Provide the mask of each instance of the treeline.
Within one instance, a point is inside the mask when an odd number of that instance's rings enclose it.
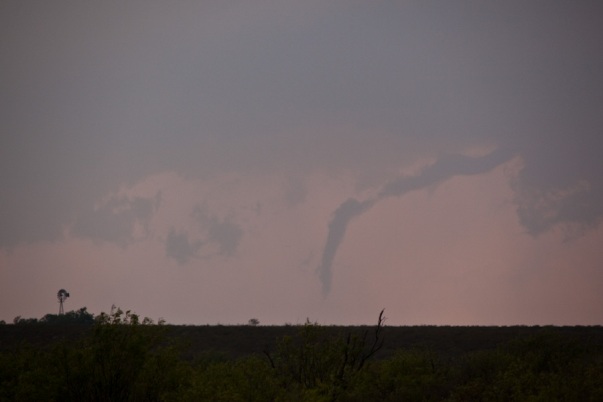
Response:
[[[603,350],[599,338],[593,341],[557,331],[540,331],[500,343],[498,347],[451,353],[427,347],[400,348],[379,359],[374,358],[388,341],[381,314],[375,327],[334,329],[309,322],[295,327],[291,333],[266,344],[270,347],[256,353],[235,357],[215,351],[192,354],[187,352],[189,346],[184,338],[169,336],[169,327],[116,308],[108,314],[103,313],[89,321],[90,327],[80,338],[51,342],[42,347],[23,342],[16,347],[0,351],[0,400],[21,401],[260,401],[507,401],[515,400],[552,401],[603,401]],[[71,318],[88,316],[86,309],[80,309]],[[51,324],[53,319],[36,322]],[[32,323],[16,320],[17,325]],[[41,325],[31,325],[34,330]]]
[[[75,311],[70,311],[64,314],[47,314],[40,319],[32,318],[23,318],[19,315],[13,319],[13,324],[18,325],[47,324],[67,324],[88,325],[92,325],[96,319],[92,313],[88,312],[86,307],[83,307]],[[0,321],[0,325],[7,324],[3,321]]]

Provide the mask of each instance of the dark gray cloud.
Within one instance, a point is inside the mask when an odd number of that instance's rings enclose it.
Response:
[[[464,176],[485,173],[505,162],[511,159],[514,153],[507,149],[498,149],[483,157],[470,157],[458,154],[446,154],[439,156],[435,163],[426,167],[417,176],[403,176],[386,184],[379,194],[378,199],[394,196],[401,196],[410,191],[420,189],[443,181],[455,176]]]
[[[186,263],[192,259],[198,257],[198,253],[203,244],[201,241],[191,241],[187,232],[178,232],[172,229],[168,234],[165,243],[166,256],[174,259],[181,265]]]
[[[601,188],[586,181],[578,181],[565,188],[553,187],[522,187],[521,178],[515,182],[517,211],[520,222],[530,234],[536,236],[557,227],[563,231],[566,239],[578,237],[586,231],[597,227],[601,222],[603,215],[603,195]]]
[[[79,237],[88,238],[93,240],[114,243],[124,247],[134,240],[134,230],[136,224],[140,225],[144,232],[148,235],[148,224],[154,213],[159,206],[160,200],[160,192],[153,198],[136,197],[130,198],[124,196],[120,197],[113,197],[101,206],[84,212],[78,216],[75,222],[71,227],[71,234]]]
[[[219,254],[226,256],[233,256],[236,252],[243,235],[243,231],[241,227],[233,222],[229,219],[220,220],[216,218],[212,218],[207,229],[208,236],[207,241],[209,243],[216,243],[219,247]]]
[[[600,160],[601,139],[600,130],[585,127],[585,132],[578,133],[574,139],[566,141],[557,135],[543,140],[539,147],[525,147],[522,151],[524,166],[512,183],[516,195],[515,199],[519,219],[527,232],[535,236],[557,228],[563,230],[568,237],[573,237],[598,226],[603,218],[603,164]]]
[[[182,231],[171,230],[165,241],[166,256],[174,259],[180,264],[184,264],[195,258],[211,258],[217,255],[227,257],[231,257],[235,255],[244,234],[242,227],[233,221],[231,217],[220,218],[209,213],[207,206],[203,205],[196,206],[192,213],[192,217],[196,224],[192,231]]]
[[[202,205],[196,207],[192,213],[197,222],[200,232],[204,238],[203,243],[209,245],[215,245],[218,249],[218,254],[224,256],[231,256],[235,255],[238,247],[242,239],[244,232],[241,226],[236,223],[231,217],[220,218],[209,213],[206,206]]]
[[[59,1],[52,4],[5,2],[0,6],[0,89],[0,248],[58,238],[74,220],[80,220],[107,194],[152,174],[169,170],[197,177],[223,171],[283,172],[302,176],[313,169],[346,169],[359,175],[369,171],[374,185],[383,184],[385,173],[425,156],[460,152],[471,146],[496,146],[516,149],[526,163],[514,184],[520,219],[530,233],[536,234],[563,225],[586,227],[598,224],[603,214],[603,169],[598,151],[603,148],[601,103],[603,58],[599,43],[603,28],[603,4],[596,2],[560,2],[545,5],[520,1],[480,3],[394,2],[367,5],[315,2],[234,1],[164,5],[160,2],[92,5]],[[106,240],[111,230],[81,229]],[[585,187],[560,201],[559,194]],[[121,242],[124,230],[115,230],[115,241]]]

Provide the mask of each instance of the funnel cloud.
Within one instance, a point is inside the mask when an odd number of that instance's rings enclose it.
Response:
[[[435,163],[426,167],[418,174],[414,176],[404,176],[387,183],[381,190],[376,198],[359,201],[351,197],[344,202],[333,212],[331,222],[329,223],[327,239],[323,250],[321,263],[317,270],[322,286],[323,296],[329,295],[332,285],[332,267],[334,259],[351,221],[366,212],[378,202],[389,197],[400,197],[413,190],[419,190],[445,181],[455,176],[462,176],[486,173],[512,158],[514,154],[510,149],[498,149],[482,157],[471,157],[458,154],[445,154],[440,156]]]

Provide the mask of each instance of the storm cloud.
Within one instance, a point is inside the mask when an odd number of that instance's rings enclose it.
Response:
[[[527,161],[517,184],[523,223],[538,233],[558,221],[598,221],[601,215],[600,158],[602,120],[598,95],[603,89],[597,72],[603,70],[603,56],[597,50],[601,5],[557,4],[544,8],[518,1],[484,5],[386,4],[377,6],[327,5],[310,1],[303,5],[236,2],[229,7],[208,3],[201,5],[126,7],[71,5],[3,5],[1,49],[6,56],[2,73],[1,146],[1,247],[61,237],[64,227],[112,190],[169,168],[193,176],[222,170],[263,171],[276,169],[302,174],[314,168],[351,169],[374,178],[414,157],[444,152],[452,153],[477,144],[517,148]],[[574,187],[581,179],[589,182],[587,213],[557,211],[555,220],[539,218],[532,191],[542,194]],[[294,202],[302,193],[289,193]]]
[[[433,2],[284,2],[272,0],[180,2],[76,3],[59,0],[52,2],[3,2],[0,6],[0,204],[0,269],[4,283],[18,283],[17,274],[54,255],[57,266],[96,266],[99,273],[106,253],[114,253],[114,266],[157,265],[153,274],[166,283],[162,264],[178,264],[176,276],[205,271],[233,275],[215,283],[267,296],[266,287],[246,287],[234,281],[251,282],[272,265],[282,267],[282,288],[309,275],[317,299],[334,291],[333,268],[356,221],[398,197],[449,181],[454,176],[481,178],[512,161],[513,171],[488,191],[510,199],[508,207],[519,228],[506,228],[505,238],[517,239],[544,267],[552,264],[535,244],[554,240],[569,246],[599,234],[603,213],[603,112],[603,51],[603,2]],[[509,260],[509,272],[522,272],[531,262]],[[222,267],[249,266],[249,277],[236,268],[199,270],[197,266]],[[310,272],[294,269],[313,255]],[[94,255],[95,261],[69,261]],[[118,278],[107,276],[106,283],[120,282]],[[591,261],[602,258],[584,251]]]

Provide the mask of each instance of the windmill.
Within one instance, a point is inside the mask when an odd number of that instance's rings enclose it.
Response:
[[[60,315],[64,314],[64,310],[63,305],[64,301],[70,296],[68,292],[64,289],[60,289],[57,294],[57,297],[60,304],[59,312],[59,316]]]

